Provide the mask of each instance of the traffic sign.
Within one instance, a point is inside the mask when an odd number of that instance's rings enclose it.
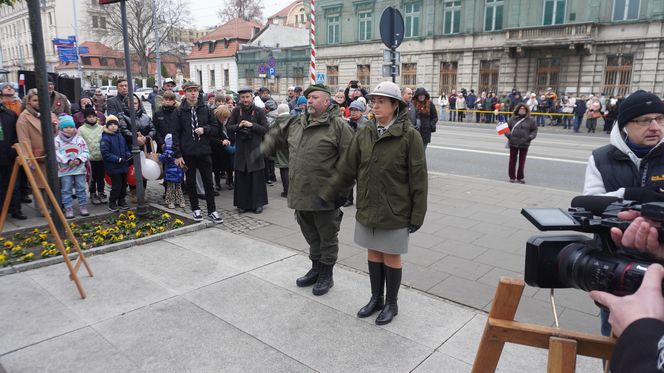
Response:
[[[81,46],[80,48],[79,46],[79,54],[87,54],[89,53],[89,49],[90,48],[86,47]]]
[[[316,76],[316,83],[325,84],[326,82],[326,73],[318,72]]]
[[[395,75],[395,76],[400,74],[400,67],[399,65],[385,64],[383,65],[382,66],[382,76],[385,77],[389,77]]]
[[[268,59],[268,66],[271,68],[276,68],[277,61],[276,60],[274,57],[270,56]]]
[[[399,10],[393,7],[387,7],[382,14],[380,21],[380,33],[382,41],[388,48],[395,49],[402,43],[404,36],[404,20]]]
[[[267,65],[263,63],[262,63],[258,66],[258,70],[259,74],[266,74],[268,69]]]
[[[383,61],[386,62],[391,62],[392,60],[392,53],[394,53],[395,61],[396,64],[400,63],[400,52],[395,52],[397,51],[392,52],[391,50],[383,50]]]
[[[268,70],[268,76],[272,77],[276,76],[276,68],[272,67],[271,66]]]

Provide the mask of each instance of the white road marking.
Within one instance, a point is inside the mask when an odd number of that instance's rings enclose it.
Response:
[[[426,148],[431,148],[445,150],[458,151],[474,153],[493,155],[508,157],[510,154],[503,152],[496,152],[481,150],[449,147],[433,145],[429,144]],[[545,157],[538,156],[528,155],[528,159],[534,159],[559,162],[586,165],[588,161],[582,161],[565,159]]]

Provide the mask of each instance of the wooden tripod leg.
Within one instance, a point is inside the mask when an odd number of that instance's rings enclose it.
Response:
[[[493,303],[489,315],[489,319],[497,319],[513,321],[525,285],[522,280],[514,279],[505,277],[501,277],[500,281],[493,299]],[[497,365],[505,343],[504,341],[496,336],[488,320],[487,321],[475,359],[471,373],[478,373],[495,372]]]
[[[2,232],[6,221],[9,209],[14,192],[14,188],[18,174],[19,168],[19,159],[16,159],[14,164],[10,178],[9,184],[5,193],[5,197],[0,215],[0,232]]]
[[[64,244],[56,228],[52,217],[49,213],[46,203],[37,185],[36,180],[32,171],[25,159],[34,159],[34,157],[26,157],[26,154],[33,154],[26,143],[19,143],[14,145],[19,157],[24,160],[22,164],[29,182],[33,191],[34,199],[35,197],[45,218],[56,242],[56,244],[70,273],[70,279],[74,281],[81,297],[85,300],[86,294],[77,276],[76,271],[69,258],[65,250]],[[53,208],[63,224],[67,224],[59,205],[52,198]],[[37,174],[43,184],[46,185],[46,190],[49,196],[53,196],[43,174],[37,164],[36,169],[38,170]]]
[[[571,373],[575,372],[576,365],[577,341],[571,339],[555,337],[550,337],[549,344],[549,350],[547,372],[550,373]]]

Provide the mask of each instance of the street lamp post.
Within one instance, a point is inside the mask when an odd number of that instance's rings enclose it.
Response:
[[[152,18],[154,30],[155,38],[156,67],[156,83],[160,88],[162,85],[161,66],[160,51],[159,26],[157,22],[159,21],[157,14],[157,0],[152,0]]]

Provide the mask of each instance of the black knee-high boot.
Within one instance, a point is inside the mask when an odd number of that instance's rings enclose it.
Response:
[[[393,268],[388,266],[384,266],[386,285],[386,302],[382,310],[378,316],[375,322],[378,325],[384,325],[390,323],[394,317],[398,314],[397,298],[399,289],[401,282],[402,272],[402,268]]]
[[[372,295],[368,303],[358,311],[357,316],[360,318],[365,318],[370,316],[384,307],[384,300],[383,295],[385,279],[384,269],[383,263],[368,261],[368,265]]]

